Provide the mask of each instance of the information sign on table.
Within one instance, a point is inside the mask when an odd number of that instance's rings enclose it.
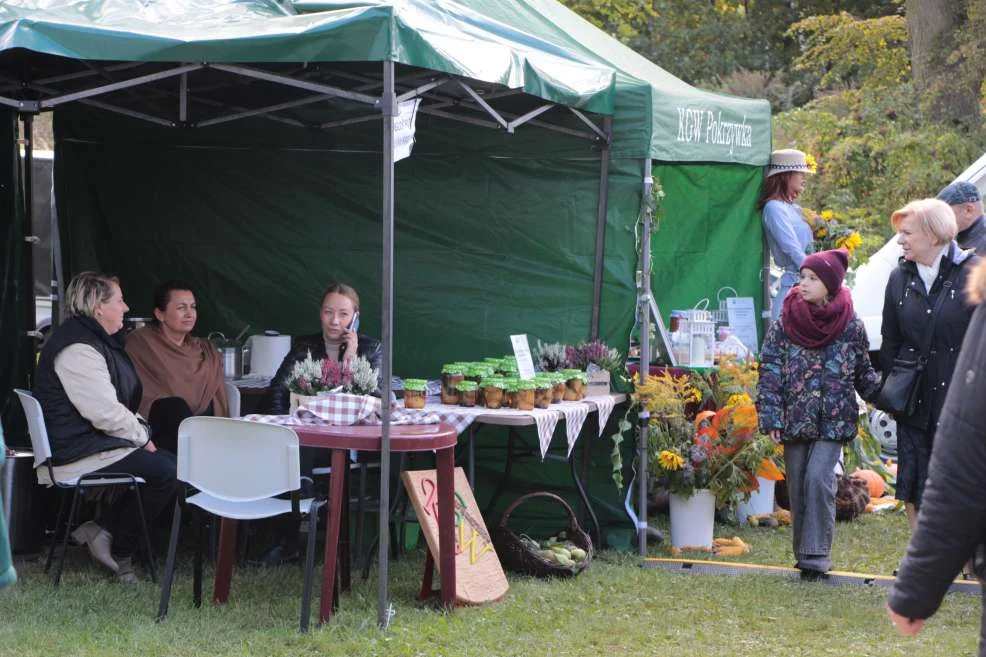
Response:
[[[491,541],[489,533],[462,468],[456,468],[454,479],[455,503],[455,553],[456,584],[455,599],[458,604],[472,605],[501,600],[506,594],[509,587],[506,577]],[[439,557],[437,491],[437,474],[435,470],[415,470],[402,472],[402,478],[436,565],[442,563]]]
[[[526,334],[519,335],[510,335],[514,353],[517,360],[518,371],[521,379],[533,379],[535,376],[535,370],[527,336]]]
[[[752,297],[730,297],[725,300],[729,327],[732,331],[752,353],[756,354],[758,350],[757,320],[754,308],[754,302]]]

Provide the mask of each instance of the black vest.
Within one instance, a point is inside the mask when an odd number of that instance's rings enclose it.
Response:
[[[97,350],[104,358],[119,402],[135,413],[141,400],[142,387],[133,365],[123,348],[122,340],[115,336],[111,336],[93,319],[86,317],[73,317],[58,327],[48,339],[41,353],[36,374],[34,393],[42,407],[52,453],[53,465],[64,465],[97,453],[123,447],[130,447],[134,444],[125,439],[108,436],[97,429],[77,411],[69,399],[54,369],[55,358],[65,348],[74,344],[86,344]]]

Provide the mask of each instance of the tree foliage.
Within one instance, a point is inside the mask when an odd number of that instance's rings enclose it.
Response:
[[[698,86],[769,100],[774,108],[774,148],[796,147],[813,154],[820,163],[819,173],[811,179],[803,204],[816,210],[830,209],[848,216],[863,235],[862,256],[872,252],[890,236],[889,214],[910,200],[934,195],[983,152],[986,142],[981,118],[986,72],[986,0],[562,0],[567,4],[676,76]],[[974,102],[957,103],[957,90],[971,90]]]

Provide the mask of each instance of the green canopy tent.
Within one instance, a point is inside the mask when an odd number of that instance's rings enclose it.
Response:
[[[382,382],[389,393],[390,374],[434,376],[442,361],[503,353],[510,333],[524,332],[547,340],[576,341],[589,335],[624,344],[635,315],[637,255],[634,236],[645,180],[653,166],[667,193],[667,216],[654,241],[654,282],[662,308],[681,307],[727,283],[747,296],[759,296],[760,228],[752,207],[770,148],[768,103],[717,95],[690,88],[551,0],[471,1],[381,0],[277,3],[272,0],[193,0],[146,3],[137,0],[13,1],[0,5],[0,104],[9,107],[0,191],[8,253],[0,325],[10,385],[27,383],[31,345],[23,330],[30,309],[30,248],[21,248],[26,206],[13,138],[14,116],[21,115],[28,137],[33,113],[55,109],[57,203],[66,276],[90,267],[119,273],[135,313],[149,313],[148,292],[158,280],[180,274],[198,287],[203,330],[263,327],[293,333],[313,331],[319,291],[328,280],[346,280],[362,291],[367,309],[364,331],[382,336],[386,351]],[[414,154],[394,167],[391,142],[397,102],[420,97]]]

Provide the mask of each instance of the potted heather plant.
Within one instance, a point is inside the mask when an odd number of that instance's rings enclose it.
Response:
[[[347,363],[327,359],[313,360],[310,350],[305,359],[295,364],[287,383],[290,394],[290,404],[289,409],[292,414],[300,405],[317,398],[319,395],[334,392],[344,392],[360,395],[374,394],[378,388],[379,371],[373,368],[365,357],[357,356]]]
[[[623,366],[623,360],[621,354],[618,350],[608,347],[603,341],[595,340],[566,347],[566,356],[568,367],[584,370],[588,376],[587,396],[608,394],[610,390],[611,372],[621,370]]]

